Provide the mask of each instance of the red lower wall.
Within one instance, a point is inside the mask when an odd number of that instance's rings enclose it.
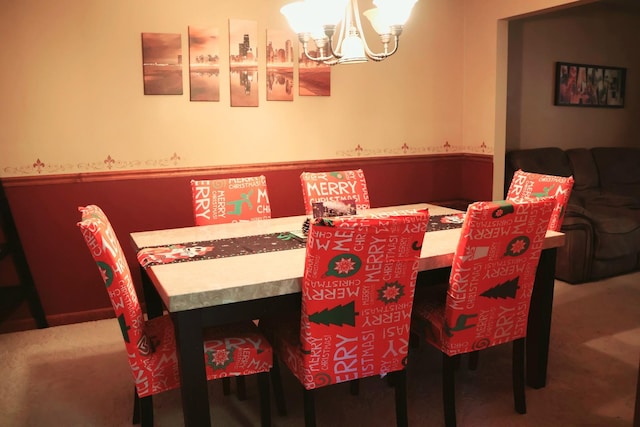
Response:
[[[76,207],[88,204],[97,204],[107,213],[117,233],[131,266],[135,266],[135,255],[129,243],[128,234],[134,231],[191,226],[193,222],[189,180],[196,177],[210,178],[262,174],[266,175],[273,217],[304,214],[299,174],[303,171],[341,170],[362,168],[366,176],[372,207],[424,202],[460,202],[491,199],[493,158],[485,155],[450,154],[383,158],[362,158],[343,160],[174,170],[88,174],[2,179],[32,273],[50,325],[57,325],[108,317],[111,313],[110,305],[94,263],[75,224],[81,218]],[[139,282],[138,268],[132,268],[133,279]]]

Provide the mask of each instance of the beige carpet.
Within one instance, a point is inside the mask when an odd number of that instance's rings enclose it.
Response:
[[[539,390],[527,389],[528,414],[520,416],[513,411],[510,370],[510,346],[501,346],[483,352],[477,372],[460,369],[457,378],[458,425],[463,427],[504,426],[578,426],[627,427],[632,425],[640,349],[640,272],[598,282],[575,286],[556,281],[548,386]],[[101,321],[0,335],[0,426],[130,426],[133,384],[117,322],[111,319]],[[360,396],[351,396],[345,384],[321,389],[317,400],[318,426],[394,426],[393,393],[384,381],[370,377],[362,382]],[[440,354],[429,347],[423,346],[410,356],[408,387],[410,426],[443,426],[440,387]],[[212,419],[217,426],[259,426],[257,385],[254,378],[247,380],[248,400],[241,402],[234,396],[223,397],[219,382],[210,385]],[[283,380],[290,414],[286,417],[273,416],[274,426],[303,426],[301,388],[287,372]],[[180,395],[175,391],[154,397],[156,426],[182,426]]]

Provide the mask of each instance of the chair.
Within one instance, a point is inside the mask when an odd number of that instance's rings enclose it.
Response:
[[[507,200],[522,198],[537,198],[550,196],[555,198],[556,204],[549,225],[549,230],[560,231],[566,209],[574,183],[573,176],[565,177],[540,174],[517,170],[514,174],[508,191],[506,197]]]
[[[516,412],[526,414],[524,367],[524,350],[530,301],[537,267],[550,217],[556,202],[551,197],[538,199],[522,199],[500,202],[475,202],[468,207],[457,248],[455,252],[448,284],[418,287],[415,298],[411,330],[443,353],[443,400],[446,427],[456,426],[454,371],[461,355],[513,341],[513,389]]]
[[[363,169],[352,170],[328,172],[304,172],[300,175],[306,215],[313,215],[314,203],[332,201],[354,200],[357,211],[365,210],[370,208],[369,195]]]
[[[266,219],[271,218],[271,213],[265,176],[260,176],[207,180],[191,180],[194,217],[196,225],[220,224],[243,221]]]
[[[152,395],[180,387],[180,383],[173,323],[168,315],[145,320],[122,248],[109,221],[103,211],[96,204],[79,208],[82,218],[78,225],[104,282],[123,336],[135,385],[133,423],[153,426],[153,412]],[[272,366],[273,349],[254,324],[249,321],[205,330],[203,346],[207,378],[211,380],[233,376],[257,374],[260,388],[262,426],[270,426],[269,372]]]
[[[258,176],[209,180],[191,180],[194,219],[197,226],[215,224],[223,224],[242,221],[270,219],[271,215],[270,204],[268,196],[265,176]],[[238,399],[246,400],[246,390],[244,377],[238,376],[236,380]],[[230,395],[230,380],[226,377],[223,381],[223,395]]]
[[[411,311],[420,252],[429,217],[426,211],[413,215],[391,217],[387,220],[351,217],[328,219],[319,218],[312,221],[308,239],[302,293],[301,312],[278,318],[263,318],[260,325],[274,347],[274,370],[278,365],[278,358],[283,361],[303,386],[305,425],[309,427],[315,426],[314,392],[317,388],[376,375],[389,375],[395,388],[397,425],[407,426],[406,370]]]

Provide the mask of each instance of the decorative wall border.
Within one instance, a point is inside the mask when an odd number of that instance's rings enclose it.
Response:
[[[13,176],[0,178],[5,187],[13,187],[29,185],[60,184],[67,184],[83,182],[93,182],[117,180],[164,178],[168,176],[177,177],[191,177],[200,175],[253,174],[261,174],[269,171],[292,170],[307,167],[311,164],[317,169],[330,168],[334,169],[339,168],[348,169],[361,167],[364,160],[369,165],[403,163],[413,160],[447,158],[474,159],[489,162],[493,162],[493,156],[489,154],[459,153],[429,153],[429,154],[394,156],[374,156],[316,160],[304,160],[289,162],[279,162],[233,165],[226,165],[178,168],[162,168],[131,170],[115,170],[47,175]]]
[[[158,169],[165,168],[169,169],[179,167],[183,157],[174,151],[169,157],[156,159],[138,160],[115,159],[109,154],[102,160],[89,162],[69,163],[51,163],[38,157],[33,163],[15,166],[6,166],[1,169],[3,173],[7,174],[7,178],[11,177],[33,175],[47,175],[102,172],[115,171],[132,171],[146,169]],[[388,157],[409,157],[419,155],[456,154],[472,154],[493,155],[493,147],[487,146],[484,141],[477,145],[453,145],[446,141],[438,146],[411,146],[404,142],[401,146],[375,149],[359,144],[347,150],[336,151],[335,155],[340,159]],[[285,164],[296,163],[301,164],[310,162],[303,160],[294,162],[288,162]]]

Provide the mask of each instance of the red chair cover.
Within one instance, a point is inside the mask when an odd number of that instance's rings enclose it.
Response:
[[[304,172],[300,175],[306,215],[313,215],[313,203],[320,202],[350,200],[355,201],[357,211],[369,209],[370,205],[368,191],[363,169],[328,172]]]
[[[195,225],[221,224],[241,221],[267,219],[271,218],[271,213],[265,176],[260,176],[209,180],[191,180],[193,206]]]
[[[426,286],[418,291],[414,307],[414,329],[423,331],[427,341],[449,356],[479,350],[518,339],[526,335],[529,306],[538,263],[550,217],[556,202],[551,197],[539,199],[524,199],[500,202],[476,202],[469,206],[461,232],[461,236],[454,257],[448,287]]]
[[[318,219],[310,227],[302,292],[302,312],[296,319],[275,321],[262,320],[280,356],[307,390],[364,377],[383,374],[404,369],[407,355],[411,313],[420,252],[428,221],[428,211],[417,214],[380,219],[364,218]]]
[[[144,397],[175,388],[180,385],[173,325],[169,316],[162,316],[145,321],[123,251],[112,227],[103,211],[96,205],[78,208],[82,214],[82,220],[78,223],[85,241],[97,265],[110,299],[124,339],[130,365],[139,397]],[[251,321],[240,324],[234,324],[206,330],[203,350],[206,363],[207,378],[212,379],[270,371],[272,364],[272,348]]]
[[[520,198],[536,198],[552,196],[556,199],[556,204],[549,225],[549,229],[555,231],[559,231],[561,227],[566,209],[574,183],[573,177],[564,177],[532,173],[519,170],[514,173],[506,198],[509,200]]]

